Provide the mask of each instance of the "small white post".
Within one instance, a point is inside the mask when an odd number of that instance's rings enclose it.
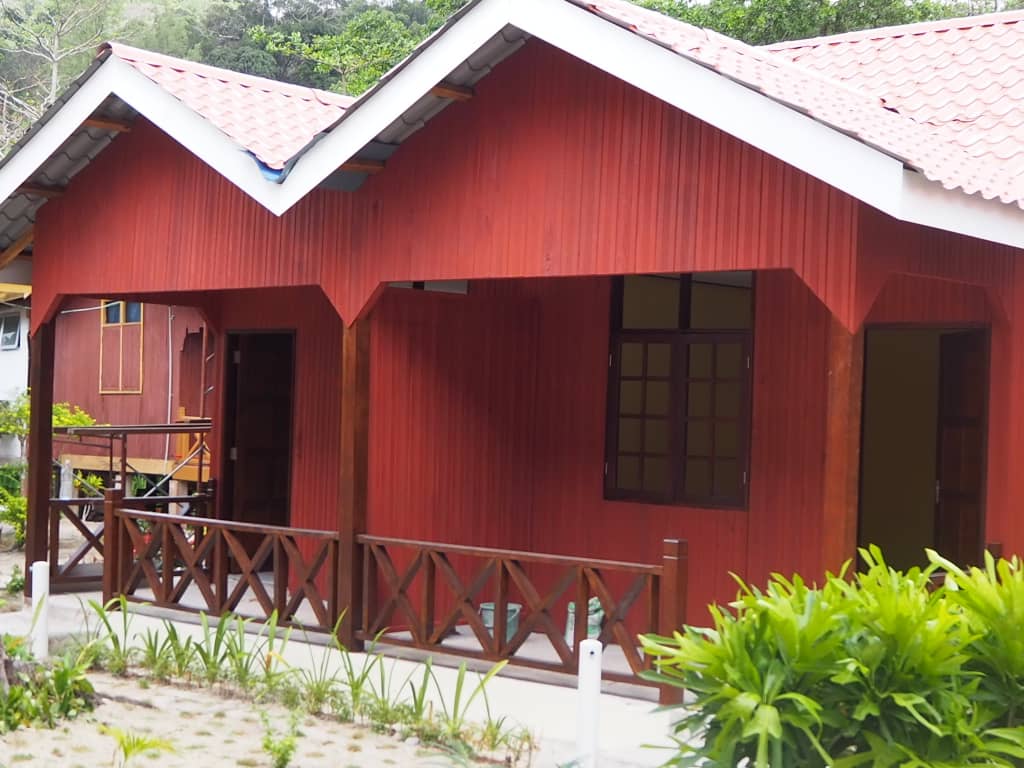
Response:
[[[598,640],[588,639],[580,642],[578,676],[577,748],[577,760],[580,768],[596,768],[598,755],[598,727],[602,669],[602,645]]]
[[[37,660],[44,660],[48,657],[49,643],[48,610],[49,584],[49,563],[45,561],[35,561],[31,567],[33,622],[31,629],[31,647],[33,655]]]

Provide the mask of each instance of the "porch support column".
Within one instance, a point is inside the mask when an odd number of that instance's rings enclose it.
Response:
[[[363,605],[363,565],[362,550],[355,538],[366,531],[367,511],[369,408],[369,357],[370,345],[369,320],[359,319],[352,326],[343,328],[341,382],[341,451],[339,530],[338,608],[346,613],[339,632],[341,641],[349,650],[362,650],[362,642],[357,639],[356,632],[362,623]]]
[[[40,325],[30,340],[30,413],[27,449],[28,454],[27,485],[28,508],[26,526],[25,563],[24,573],[29,574],[33,562],[47,559],[48,544],[47,539],[51,485],[52,437],[52,414],[54,383],[55,345],[55,321],[51,320]],[[26,582],[26,595],[30,594],[30,581]]]
[[[864,336],[862,330],[853,334],[833,315],[830,319],[828,350],[827,406],[825,433],[821,569],[836,572],[845,561],[856,557],[859,487]]]

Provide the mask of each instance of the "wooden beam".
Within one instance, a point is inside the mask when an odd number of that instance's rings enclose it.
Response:
[[[431,95],[438,97],[462,102],[470,100],[476,94],[472,88],[443,82],[435,86],[430,91]]]
[[[340,416],[341,420],[339,532],[340,541],[337,586],[337,608],[346,613],[339,630],[340,640],[350,650],[362,650],[362,644],[355,635],[363,620],[363,567],[362,548],[356,540],[357,536],[366,532],[367,512],[369,429],[369,361],[370,343],[369,320],[358,320],[350,327],[343,328]]]
[[[0,269],[4,268],[22,253],[34,240],[34,229],[31,227],[4,250],[0,255]]]
[[[28,463],[27,473],[28,509],[26,525],[25,574],[29,573],[33,562],[47,559],[48,546],[49,502],[51,495],[52,449],[52,415],[54,384],[55,344],[55,321],[51,320],[41,324],[30,339],[30,406],[29,431],[27,447]]]
[[[64,188],[30,184],[23,184],[17,188],[16,194],[27,195],[49,199],[58,198],[65,192]]]
[[[131,131],[131,126],[129,123],[108,118],[90,117],[83,121],[82,126],[89,127],[119,133]]]
[[[365,159],[353,159],[344,163],[340,167],[341,171],[374,175],[384,170],[385,166],[385,161]]]
[[[825,440],[822,537],[822,568],[836,572],[845,561],[856,558],[859,505],[860,461],[864,338],[863,331],[852,333],[834,315],[830,320],[828,358],[827,403]]]

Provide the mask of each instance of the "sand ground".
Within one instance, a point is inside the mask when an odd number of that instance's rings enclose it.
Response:
[[[261,707],[255,703],[224,697],[207,689],[150,684],[142,688],[139,679],[125,679],[97,673],[89,675],[100,697],[96,710],[64,723],[52,730],[32,728],[19,730],[0,737],[0,768],[30,768],[59,765],[68,768],[92,768],[113,765],[117,747],[114,738],[101,732],[101,725],[113,726],[139,734],[168,739],[176,751],[137,756],[129,765],[169,768],[219,768],[223,766],[272,766],[271,759],[260,747],[265,732],[259,710],[266,711],[274,728],[280,733],[289,726],[288,712],[278,706]],[[300,720],[300,733],[292,765],[301,768],[362,768],[372,766],[450,766],[459,764],[440,752],[357,726],[306,716]]]

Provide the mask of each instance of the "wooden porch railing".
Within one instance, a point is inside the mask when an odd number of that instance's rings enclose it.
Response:
[[[492,660],[507,659],[510,663],[573,674],[577,672],[579,643],[587,637],[590,598],[597,597],[605,618],[597,639],[606,645],[618,645],[630,672],[605,671],[605,679],[638,683],[637,676],[651,665],[637,647],[636,633],[655,631],[670,633],[685,621],[687,542],[673,540],[665,541],[663,563],[652,565],[443,544],[364,535],[357,539],[363,550],[363,614],[357,634],[361,639]],[[526,642],[541,634],[554,650],[555,660],[531,658],[523,653]],[[555,610],[565,599],[572,599],[576,609],[571,643],[566,641],[562,615]],[[460,625],[469,629],[479,649],[444,644]],[[522,610],[515,631],[508,630],[508,609],[513,593]],[[486,628],[479,612],[483,602],[493,603],[493,626]],[[623,586],[617,591],[612,588],[613,581]]]
[[[125,508],[133,499],[108,498],[105,507],[107,549],[113,560],[104,571],[104,600],[123,594],[130,600],[165,607],[204,612],[218,616],[230,612],[265,620],[276,610],[281,624],[300,624],[309,629],[331,631],[340,613],[337,598],[338,534],[329,532],[182,516]]]
[[[65,498],[50,499],[47,544],[47,558],[51,566],[51,582],[56,590],[65,590],[96,582],[101,579],[104,554],[105,522],[101,511],[105,500],[101,497]],[[172,505],[188,505],[190,512],[202,516],[210,507],[213,497],[207,495],[128,497],[123,499],[123,504],[127,507],[167,511]],[[71,552],[66,552],[67,537],[62,537],[62,527],[67,531],[68,525],[80,541]],[[100,513],[90,520],[93,510]]]

